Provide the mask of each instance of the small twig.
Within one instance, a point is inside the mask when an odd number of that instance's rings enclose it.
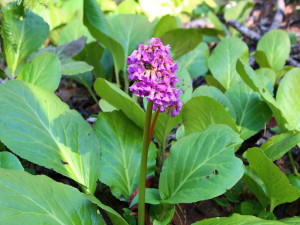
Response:
[[[254,67],[256,61],[255,60],[254,56],[250,56],[249,59],[249,65],[252,67]]]
[[[257,41],[259,40],[261,36],[259,34],[243,25],[237,21],[232,19],[231,19],[227,22],[228,24],[229,25],[233,27],[241,33],[251,39]]]
[[[290,65],[297,67],[300,67],[300,63],[294,59],[290,57],[290,58],[287,59],[287,63]]]
[[[290,26],[295,24],[300,23],[300,18],[296,18],[294,19],[291,21],[290,21],[288,25]]]
[[[291,57],[296,60],[300,60],[300,52],[299,54],[293,55]]]
[[[284,13],[285,8],[285,4],[284,0],[277,0],[278,9],[277,7],[275,14],[273,18],[273,21],[269,28],[269,30],[275,29],[279,28],[283,20],[285,14]]]
[[[185,28],[196,28],[207,27],[208,23],[207,24],[207,19],[201,18],[197,18],[199,19],[192,20],[188,22],[185,24],[184,25]]]
[[[291,46],[291,53],[292,55],[300,53],[300,44],[295,44]]]

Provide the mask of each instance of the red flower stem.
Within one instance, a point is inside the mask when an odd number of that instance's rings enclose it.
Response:
[[[157,109],[151,125],[149,134],[148,145],[148,149],[153,135],[153,134],[157,119],[160,112],[159,109]]]
[[[146,117],[145,121],[143,137],[143,141],[141,158],[140,167],[139,191],[138,206],[138,225],[145,225],[145,191],[146,185],[147,165],[148,151],[149,145],[148,143],[150,131],[151,122],[152,114],[153,102],[149,101],[147,105]]]

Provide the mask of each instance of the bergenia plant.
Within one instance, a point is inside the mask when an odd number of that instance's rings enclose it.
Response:
[[[127,60],[128,65],[127,69],[129,74],[129,80],[134,81],[133,85],[128,88],[139,97],[146,98],[148,102],[143,138],[143,143],[141,159],[140,176],[139,186],[138,223],[140,224],[144,224],[145,218],[145,188],[146,182],[147,162],[148,150],[155,126],[156,120],[160,112],[170,113],[172,117],[179,114],[182,107],[182,104],[179,97],[182,92],[174,86],[178,83],[178,79],[176,75],[177,65],[170,56],[170,45],[164,45],[159,38],[150,38],[150,44],[140,44],[137,50],[134,50]],[[157,111],[152,121],[152,110]]]

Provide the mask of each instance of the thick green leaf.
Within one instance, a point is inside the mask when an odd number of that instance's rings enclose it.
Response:
[[[300,217],[291,217],[289,218],[281,219],[280,222],[283,222],[285,224],[292,225],[296,225],[300,224]]]
[[[173,54],[173,59],[176,59],[188,52],[192,50],[201,42],[202,38],[202,34],[200,30],[191,28],[187,29],[177,28],[179,29],[174,29],[167,32],[160,38],[165,45],[168,44],[171,46],[171,51],[174,55]]]
[[[268,106],[260,99],[260,95],[256,92],[255,92],[243,82],[237,83],[229,88],[225,94],[231,102],[235,110],[237,117],[237,125],[239,130],[241,134],[241,138],[245,140],[256,134],[256,133],[264,128],[266,124],[271,118],[272,114]]]
[[[239,58],[243,58],[246,62],[248,59],[248,48],[246,44],[237,37],[231,37],[225,39],[221,41],[213,51],[208,61],[208,66],[212,74],[220,83],[225,89],[227,89],[238,81],[241,80],[236,70],[236,63]]]
[[[274,86],[276,82],[276,73],[272,70],[268,68],[262,68],[255,70],[255,72],[258,79],[262,79],[263,82],[266,88],[268,89],[272,96],[273,94]]]
[[[182,138],[171,147],[170,153],[163,167],[159,182],[159,189],[163,202],[174,204],[181,203],[189,203],[212,198],[222,194],[228,189],[235,185],[242,176],[244,172],[242,162],[234,156],[234,147],[242,142],[239,135],[227,126],[223,125],[212,125],[202,132],[194,133]]]
[[[229,8],[225,9],[224,17],[226,21],[233,19],[238,21],[244,23],[251,10],[251,9],[254,5],[253,1],[245,0],[244,1],[240,1],[235,5]]]
[[[164,34],[169,31],[177,28],[177,24],[176,17],[169,15],[165,15],[158,21],[154,29],[153,37],[160,37]]]
[[[52,53],[56,55],[60,60],[62,64],[66,62],[70,61],[70,58],[74,57],[84,49],[86,41],[86,39],[87,38],[83,37],[76,40],[56,47],[52,46],[49,46],[45,48],[43,48],[36,52],[30,55],[31,56],[28,58],[32,60],[36,55],[39,55],[45,53]]]
[[[141,128],[144,128],[145,113],[139,105],[131,98],[114,84],[109,82],[104,79],[100,78],[99,78],[94,82],[94,87],[95,91],[99,94],[99,96],[105,100],[114,107],[123,111],[124,114],[129,118],[137,125]]]
[[[275,118],[278,124],[278,125],[282,131],[287,131],[286,124],[287,126],[287,120],[282,113],[282,112],[277,103],[271,94],[267,89],[263,83],[262,79],[258,79],[257,75],[253,69],[247,64],[242,61],[243,60],[238,60],[236,66],[237,70],[241,77],[248,86],[253,90],[259,93],[264,101],[266,102],[269,107],[272,111]]]
[[[103,99],[112,106],[117,109],[119,109],[130,119],[143,130],[143,126],[144,128],[145,113],[141,107],[131,98],[127,94],[121,90],[114,84],[107,81],[104,79],[100,78],[95,81],[94,86],[95,90],[100,96]],[[157,138],[161,145],[164,143],[171,130],[182,121],[181,116],[177,116],[173,118],[168,114],[162,113],[158,116],[156,127],[153,135]]]
[[[118,110],[106,101],[103,99],[102,98],[99,102],[100,109],[104,112],[111,112],[115,110]]]
[[[207,17],[209,20],[214,26],[216,28],[225,32],[226,33],[228,33],[228,31],[225,24],[221,22],[221,20],[219,18],[213,11],[209,10],[208,14],[207,12]]]
[[[123,219],[121,215],[120,215],[114,210],[108,206],[104,205],[101,201],[94,196],[92,195],[84,195],[85,197],[86,198],[90,200],[93,203],[97,205],[106,212],[113,224],[114,225],[128,225],[128,223]]]
[[[252,148],[247,151],[247,158],[249,163],[250,170],[259,177],[265,186],[266,189],[264,190],[265,194],[269,199],[270,203],[270,211],[272,212],[275,207],[283,203],[290,202],[294,201],[300,197],[300,192],[298,189],[291,185],[288,179],[280,170],[264,153],[262,149],[256,148]]]
[[[100,113],[96,122],[94,130],[101,141],[100,140],[100,145],[102,152],[100,163],[100,181],[109,186],[113,194],[118,198],[124,198],[127,200],[129,196],[133,193],[138,184],[140,169],[141,150],[142,148],[143,134],[142,130],[133,123],[120,111],[112,111],[114,112]],[[148,156],[148,174],[154,171],[156,151],[153,142],[150,146]]]
[[[145,201],[145,203],[153,205],[159,205],[161,200],[160,194],[158,189],[152,188],[146,188]],[[139,194],[136,194],[130,205],[130,207],[134,206],[134,205],[138,204],[138,202]]]
[[[191,77],[194,78],[200,76],[202,76],[206,74],[208,70],[208,67],[207,63],[209,56],[210,53],[209,48],[207,44],[203,42],[201,42],[196,48],[182,56],[176,61],[180,62],[189,72]]]
[[[0,223],[9,225],[32,224],[44,224],[55,225],[59,224],[90,225],[103,225],[105,223],[101,215],[97,213],[97,209],[91,202],[84,198],[83,194],[76,189],[72,187],[56,182],[45,176],[34,176],[22,171],[15,171],[3,169],[0,169],[0,210]]]
[[[290,42],[289,36],[288,35],[285,31],[281,30],[271,30],[262,37],[259,41],[257,45],[257,50],[265,53],[267,57],[269,63],[272,69],[276,71],[280,70],[284,65],[289,56],[291,47]]]
[[[192,82],[190,75],[187,69],[180,64],[178,62],[178,69],[176,72],[179,81],[176,85],[176,88],[180,89],[182,92],[182,94],[180,96],[180,100],[184,103],[186,103],[192,97],[192,93],[193,89]]]
[[[295,68],[296,67],[289,65],[287,65],[285,66],[278,71],[276,71],[276,82],[279,83],[280,78],[282,78],[286,73]]]
[[[53,92],[58,88],[61,76],[61,64],[58,58],[54,55],[50,53],[45,53],[43,54],[37,55],[32,61],[25,64],[22,68],[17,78],[18,80],[22,80],[40,87],[50,91]]]
[[[272,68],[269,61],[268,60],[266,53],[263,51],[256,51],[254,54],[255,61],[258,63],[261,68]]]
[[[206,74],[205,76],[205,80],[209,86],[211,86],[215,87],[224,93],[226,90],[219,82],[219,81],[214,78],[211,74]]]
[[[182,118],[181,114],[174,117],[170,117],[172,116],[169,114],[164,113],[160,113],[159,115],[155,126],[154,135],[158,142],[160,146],[164,149],[166,142],[168,136],[174,127],[175,128],[182,120]]]
[[[220,103],[210,97],[202,96],[198,97],[195,97],[190,100],[183,106],[183,110],[182,114],[183,118],[183,122],[185,127],[185,134],[188,134],[201,131],[206,129],[210,124],[226,124],[234,130],[238,132],[238,130],[235,123],[226,110]]]
[[[154,219],[153,225],[169,225],[171,222],[174,216],[175,210],[175,205],[169,204],[162,204],[158,205],[151,205],[150,208],[150,217],[152,222]]]
[[[15,2],[6,5],[6,7],[2,8],[2,27],[1,34],[3,39],[5,55],[8,66],[12,71],[13,76],[19,64],[30,54],[38,49],[43,43],[49,35],[49,27],[40,16],[37,15],[28,10],[24,10],[23,6]]]
[[[93,77],[92,73],[90,72],[84,72],[86,73],[76,74],[78,75],[73,75],[71,78],[85,86],[89,91],[90,92],[92,91]]]
[[[263,212],[263,208],[260,203],[256,200],[248,200],[244,201],[240,204],[241,212],[242,215],[252,215],[259,214],[262,210]],[[276,217],[275,218],[276,220]]]
[[[146,16],[142,15],[126,14],[120,14],[112,17],[109,17],[108,22],[110,26],[110,33],[111,31],[110,37],[119,42],[123,46],[125,57],[131,54],[133,50],[135,50],[138,46],[138,44],[151,38],[152,30],[152,25],[148,20]]]
[[[234,214],[230,217],[219,217],[210,219],[206,219],[195,223],[193,225],[239,225],[284,225],[286,224],[278,221],[270,220],[265,220],[258,218],[254,216],[248,216],[236,214]]]
[[[285,75],[281,81],[277,91],[276,100],[284,116],[287,120],[289,124],[290,125],[288,125],[290,129],[294,129],[298,131],[300,131],[300,88],[299,90],[300,82],[300,68],[296,68],[291,70]]]
[[[245,183],[247,186],[256,197],[259,201],[263,208],[265,208],[269,205],[270,201],[266,194],[265,195],[266,186],[262,180],[248,167],[246,165],[245,169],[245,173],[242,179],[243,183]]]
[[[93,70],[93,66],[88,65],[86,62],[80,61],[71,61],[62,65],[62,74],[67,75],[75,75],[80,73],[84,73]]]
[[[300,133],[293,134],[291,133],[282,133],[282,134],[271,137],[268,141],[262,144],[261,147],[268,158],[274,161],[280,158],[286,153],[299,143],[300,143]]]
[[[88,64],[93,66],[94,68],[92,72],[95,77],[101,77],[105,78],[106,76],[106,72],[104,68],[104,67],[100,61],[102,57],[104,52],[104,48],[97,42],[92,42],[85,46],[85,47],[81,53],[74,59],[87,62]]]
[[[197,88],[196,88],[193,93],[193,97],[204,96],[210,97],[217,101],[223,106],[233,119],[235,122],[236,118],[236,113],[234,108],[231,102],[230,101],[220,90],[213,86],[201,86]]]
[[[259,218],[269,220],[275,220],[277,219],[274,213],[272,212],[267,211],[263,210],[256,216]]]
[[[291,174],[287,174],[287,176],[291,184],[295,187],[300,191],[300,178],[298,176]]]
[[[84,16],[83,20],[85,25],[93,37],[100,42],[109,50],[112,55],[114,61],[115,69],[117,73],[122,70],[125,64],[125,59],[126,55],[122,46],[119,42],[111,38],[111,33],[109,25],[104,16],[104,15],[96,1],[97,0],[84,0]]]
[[[24,169],[22,165],[17,157],[11,153],[7,152],[0,152],[0,168],[15,170],[21,170],[23,171]]]
[[[93,38],[86,27],[84,25],[81,18],[75,17],[77,18],[75,18],[64,26],[61,31],[59,38],[59,45],[62,45],[71,42],[80,38],[84,35],[87,39],[88,44],[91,40],[92,42]]]
[[[100,151],[99,146],[99,142],[90,125],[82,118],[78,112],[72,110],[55,95],[50,92],[22,81],[13,80],[1,85],[0,86],[0,139],[8,148],[21,157],[55,171],[73,179],[82,185],[88,192],[93,193],[96,187],[96,182],[98,178]]]

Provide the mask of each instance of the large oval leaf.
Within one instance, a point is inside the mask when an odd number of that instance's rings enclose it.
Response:
[[[236,70],[236,63],[239,58],[246,60],[248,60],[248,48],[246,44],[237,37],[232,37],[224,39],[220,42],[214,50],[208,61],[208,66],[213,75],[225,89],[227,89],[238,81],[240,78]]]
[[[121,215],[116,212],[115,210],[110,207],[105,205],[98,199],[93,195],[84,195],[85,197],[98,206],[103,210],[104,210],[110,219],[112,221],[113,225],[128,225],[128,224]]]
[[[300,224],[300,217],[288,217],[290,218],[281,219],[280,222],[284,222],[282,223],[290,225],[295,225]]]
[[[140,169],[141,150],[142,150],[143,133],[141,129],[134,124],[120,111],[112,111],[114,112],[100,113],[95,126],[95,131],[100,140],[101,138],[100,145],[102,152],[100,163],[100,181],[110,186],[112,193],[118,198],[124,198],[127,200],[137,186],[139,177]],[[148,160],[148,172],[153,172],[154,170],[156,150],[153,144],[151,144],[149,149]]]
[[[274,86],[276,82],[276,72],[275,74],[274,70],[267,68],[262,68],[255,70],[257,77],[257,78],[262,80],[265,86],[271,94],[273,96]]]
[[[189,52],[181,56],[177,61],[179,61],[189,72],[191,77],[194,78],[205,75],[207,73],[208,69],[207,63],[210,51],[208,46],[205,42],[201,42],[196,48]]]
[[[126,14],[128,15],[120,14],[115,16],[108,18],[108,22],[110,26],[111,37],[118,41],[123,47],[125,55],[126,56],[130,55],[132,51],[138,47],[138,44],[150,38],[152,33],[152,25],[148,20],[146,16],[142,15]]]
[[[159,20],[155,26],[153,34],[153,37],[159,37],[163,36],[163,34],[169,31],[177,28],[177,21],[175,16],[167,15],[165,15]]]
[[[65,224],[84,225],[103,225],[105,223],[101,215],[97,213],[97,208],[76,189],[72,187],[56,182],[45,176],[34,176],[22,171],[15,171],[3,169],[0,169],[0,223],[9,225],[32,224],[38,224],[61,225]]]
[[[89,31],[94,38],[99,41],[109,50],[112,55],[114,62],[115,69],[116,73],[123,69],[125,64],[125,60],[126,54],[125,56],[124,50],[121,44],[116,40],[111,37],[110,28],[108,23],[106,20],[104,15],[96,1],[97,0],[84,0],[84,16],[83,20]]]
[[[234,120],[235,122],[236,118],[236,113],[234,108],[232,104],[226,96],[217,88],[213,86],[200,86],[193,91],[193,97],[204,96],[210,97],[219,102],[226,110]]]
[[[22,80],[46,89],[52,92],[53,92],[58,88],[61,76],[61,64],[59,60],[54,54],[49,53],[45,53],[35,56],[35,57],[32,61],[25,64],[22,68],[17,78],[17,79]]]
[[[192,96],[193,87],[192,84],[192,80],[188,71],[183,65],[179,64],[178,65],[178,69],[176,72],[179,81],[176,85],[176,88],[182,91],[182,93],[180,96],[180,100],[184,103],[186,103]]]
[[[68,106],[64,103],[55,95],[36,86],[20,81],[10,81],[5,84],[0,85],[0,139],[5,145],[15,153],[28,160],[58,172],[73,179],[82,185],[89,192],[93,193],[95,189],[98,177],[100,152],[99,147],[99,142],[90,125],[81,117],[79,113],[73,110],[69,110]]]
[[[174,127],[175,128],[182,120],[182,115],[180,114],[174,117],[171,117],[170,114],[162,113],[160,113],[157,119],[157,120],[154,131],[154,135],[158,142],[161,148],[161,149],[165,149],[165,147],[166,141],[168,136]]]
[[[95,39],[91,36],[91,35],[88,30],[84,25],[82,19],[82,13],[80,16],[76,17],[65,25],[61,30],[59,37],[59,43],[57,44],[61,45],[71,42],[80,38],[84,36],[87,38],[87,42],[89,43]],[[81,2],[80,7],[81,7],[83,3],[82,4],[83,0],[77,2]],[[73,4],[75,3],[73,2],[72,2]],[[82,8],[81,8],[81,12],[82,10]]]
[[[101,98],[105,100],[111,105],[116,108],[122,110],[125,115],[141,128],[144,128],[145,113],[143,110],[133,99],[114,84],[102,78],[98,78],[95,82],[94,84],[94,88]]]
[[[14,170],[24,170],[24,169],[18,158],[16,156],[9,152],[0,152],[0,168],[2,168]]]
[[[244,140],[254,135],[259,131],[263,129],[265,125],[271,117],[272,114],[268,106],[260,99],[260,95],[256,92],[255,92],[243,82],[242,83],[238,83],[230,87],[225,94],[231,102],[235,110],[237,117],[237,124],[241,134],[241,136]]]
[[[230,217],[221,217],[209,219],[207,219],[194,223],[193,225],[239,225],[284,225],[286,224],[278,221],[270,220],[265,220],[258,218],[254,216],[243,215],[235,214],[234,214]]]
[[[280,70],[284,65],[289,56],[291,47],[290,42],[289,36],[288,35],[285,31],[281,30],[271,30],[262,37],[259,41],[257,46],[257,50],[260,51],[264,52],[272,69],[276,71]]]
[[[183,113],[182,111],[183,121],[184,125],[186,134],[189,134],[194,132],[198,132],[206,129],[209,125],[214,124],[225,124],[233,129],[238,132],[238,130],[235,123],[226,110],[220,103],[213,99],[209,97],[203,96],[195,97],[188,101],[183,107]]]
[[[30,54],[39,48],[47,38],[49,34],[49,27],[47,23],[39,16],[35,14],[28,10],[24,10],[24,6],[21,5],[15,2],[6,5],[2,10],[2,28],[1,33],[3,40],[6,59],[8,66],[12,71],[13,76],[19,64]]]
[[[174,204],[181,203],[189,203],[212,198],[224,193],[228,189],[232,187],[243,176],[243,164],[234,154],[234,147],[240,143],[239,135],[226,125],[210,125],[205,131],[198,133],[194,133],[182,138],[172,146],[170,153],[163,167],[159,182],[159,189],[163,202]]]
[[[202,38],[202,34],[200,30],[191,28],[187,29],[177,28],[179,29],[174,29],[167,32],[160,38],[165,45],[168,44],[171,46],[171,52],[174,54],[173,57],[175,59],[192,50],[201,42]]]
[[[277,92],[276,99],[281,110],[283,114],[286,118],[288,122],[291,129],[295,129],[299,131],[300,131],[300,88],[299,90],[300,82],[300,70],[299,68],[295,68],[288,72],[283,78],[280,84]]]
[[[260,146],[264,151],[267,157],[273,161],[279,159],[286,153],[299,143],[300,143],[300,133],[294,133],[296,134],[290,133],[281,133],[280,135],[276,135],[271,137],[268,141],[264,143]]]
[[[249,162],[250,171],[254,173],[261,181],[257,184],[263,189],[265,195],[269,198],[270,206],[271,213],[277,205],[288,202],[292,202],[296,200],[300,197],[300,191],[295,187],[291,185],[288,179],[282,171],[275,165],[273,163],[263,152],[263,150],[258,148],[252,148],[247,151],[247,158]]]
[[[251,89],[260,94],[262,98],[266,103],[272,111],[275,118],[278,124],[278,125],[282,131],[286,131],[288,130],[286,126],[287,124],[287,120],[284,116],[278,104],[273,97],[270,92],[269,92],[261,79],[258,79],[258,77],[254,70],[247,64],[241,60],[238,60],[236,66],[237,70],[241,77],[244,81]]]

